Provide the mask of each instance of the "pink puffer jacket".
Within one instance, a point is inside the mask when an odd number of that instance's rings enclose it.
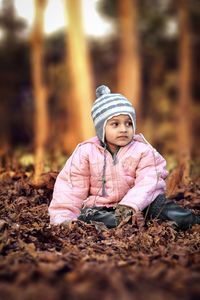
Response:
[[[114,161],[110,152],[106,150],[104,158],[104,149],[101,145],[97,137],[92,138],[78,145],[71,156],[68,160],[58,176],[54,187],[53,198],[49,206],[50,222],[53,224],[58,224],[68,220],[76,220],[80,213],[80,209],[85,206],[89,207],[94,206],[113,206],[119,203],[133,208],[137,211],[142,210],[150,204],[159,194],[163,194],[166,188],[165,179],[168,174],[166,167],[166,160],[149,144],[148,144],[142,135],[135,135],[131,143],[124,147],[120,148]],[[105,161],[106,159],[105,182],[106,195],[102,197],[102,177]]]

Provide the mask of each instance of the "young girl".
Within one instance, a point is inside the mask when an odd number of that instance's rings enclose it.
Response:
[[[164,195],[166,187],[165,180],[168,174],[166,167],[166,161],[144,138],[141,134],[135,134],[136,122],[135,110],[130,102],[123,95],[119,94],[111,93],[107,86],[102,85],[97,88],[96,92],[97,98],[92,107],[92,116],[97,136],[90,139],[78,145],[58,176],[54,187],[53,198],[49,206],[50,222],[53,224],[67,223],[73,220],[79,219],[89,223],[93,221],[103,222],[109,229],[128,222],[138,211],[145,212],[145,217],[152,218],[159,218],[163,220],[171,220],[179,229],[186,229],[197,223],[200,224],[200,217],[196,216],[189,210],[178,206],[175,202],[167,200]]]

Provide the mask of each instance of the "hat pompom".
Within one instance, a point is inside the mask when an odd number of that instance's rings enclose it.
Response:
[[[110,89],[106,86],[104,85],[99,86],[96,90],[96,94],[97,98],[101,97],[102,95],[109,94],[111,93]]]

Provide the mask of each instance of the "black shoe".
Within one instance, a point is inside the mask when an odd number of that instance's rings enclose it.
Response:
[[[96,207],[86,208],[83,208],[79,217],[78,218],[78,219],[87,223],[91,223],[91,221],[100,222],[101,222],[108,228],[113,228],[117,226],[117,220],[114,213],[114,209],[112,208],[100,207]]]
[[[167,200],[164,195],[159,195],[153,202],[150,206],[146,211],[148,219],[149,218],[156,218],[160,219],[164,221],[167,220],[171,221],[175,224],[177,228],[182,230],[186,230],[190,228],[194,225],[196,224],[200,224],[200,217],[192,213],[191,210],[181,207],[178,205],[173,201]]]

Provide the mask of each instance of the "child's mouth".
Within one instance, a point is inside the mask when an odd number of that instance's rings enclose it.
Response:
[[[127,139],[129,137],[125,136],[121,136],[117,137],[117,139]]]

